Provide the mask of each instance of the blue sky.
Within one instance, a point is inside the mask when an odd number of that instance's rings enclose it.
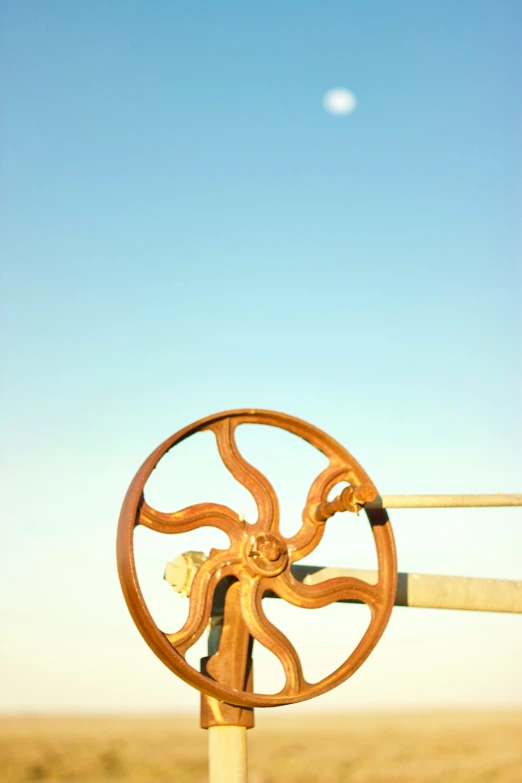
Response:
[[[521,9],[516,2],[314,2],[262,3],[140,2],[40,3],[20,1],[4,5],[2,159],[4,194],[2,209],[3,302],[4,562],[1,572],[9,637],[6,662],[9,709],[135,709],[196,704],[193,693],[162,669],[131,627],[115,576],[114,541],[117,516],[127,485],[144,457],[166,436],[196,418],[221,409],[256,406],[281,410],[309,420],[337,437],[361,462],[383,492],[520,492],[520,56]],[[474,683],[461,675],[472,653],[477,672],[496,658],[492,640],[498,629],[507,660],[483,697],[487,703],[509,703],[522,689],[509,649],[522,651],[519,618],[403,612],[366,666],[383,684],[386,704],[473,702]],[[522,526],[518,510],[394,513],[400,568],[519,579]],[[289,510],[308,459],[301,451],[292,458],[277,440],[258,454],[279,471]],[[319,707],[373,702],[365,669]],[[322,108],[322,94],[331,87],[346,87],[356,94],[359,106],[349,117],[331,117]],[[222,490],[209,452],[202,462],[190,452],[176,489],[198,489],[188,467],[204,465],[211,499]],[[362,540],[340,561],[334,538],[323,554],[349,566],[365,564]],[[127,682],[138,665],[147,673],[132,699]],[[151,542],[148,554],[151,584],[161,558]],[[401,666],[401,686],[389,682],[389,659]],[[122,645],[129,654],[128,670],[117,679]],[[427,655],[432,679],[412,664]],[[31,641],[36,632],[42,651],[36,667]],[[76,676],[90,660],[92,679]],[[176,599],[162,591],[159,604]]]

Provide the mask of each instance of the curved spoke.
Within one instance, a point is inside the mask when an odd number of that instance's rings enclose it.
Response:
[[[341,577],[330,579],[322,583],[311,585],[304,584],[296,579],[290,572],[285,572],[271,582],[270,589],[281,598],[296,606],[311,609],[323,607],[337,601],[360,601],[374,608],[382,603],[383,597],[379,588],[355,577]]]
[[[261,600],[264,591],[260,577],[241,579],[241,606],[243,618],[251,635],[259,642],[278,657],[285,671],[286,677],[286,683],[280,695],[296,694],[307,684],[303,674],[300,660],[297,652],[286,636],[267,619],[262,609]]]
[[[176,512],[168,513],[157,511],[147,504],[143,498],[137,517],[137,523],[160,533],[178,533],[187,532],[200,527],[211,526],[221,529],[229,535],[231,539],[238,540],[243,536],[243,524],[236,513],[227,507],[218,504],[206,503],[197,504]]]
[[[216,436],[218,449],[224,464],[237,481],[241,483],[253,496],[258,509],[258,520],[255,524],[256,528],[263,530],[277,530],[279,523],[279,506],[276,494],[272,486],[266,477],[243,458],[239,452],[234,437],[235,426],[230,419],[225,419],[210,427]]]
[[[349,469],[345,466],[333,461],[323,472],[316,477],[309,491],[305,509],[302,516],[303,523],[299,531],[292,537],[287,540],[290,562],[295,562],[303,558],[312,551],[319,543],[324,533],[325,527],[324,522],[317,522],[311,515],[311,509],[327,497],[328,493],[335,484],[346,479]]]
[[[303,523],[298,533],[291,538],[286,540],[287,542],[290,563],[293,563],[303,558],[317,547],[321,540],[324,534],[325,528],[324,524],[317,524],[305,511],[303,514]]]
[[[184,625],[179,631],[163,635],[180,654],[184,655],[189,648],[198,641],[208,624],[211,615],[214,593],[218,583],[225,577],[238,573],[239,557],[234,558],[231,562],[229,557],[225,557],[225,552],[220,551],[218,555],[211,557],[198,568],[191,587],[190,594],[189,614]]]

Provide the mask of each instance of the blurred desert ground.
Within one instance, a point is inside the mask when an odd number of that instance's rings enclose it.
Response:
[[[451,783],[471,782],[518,783],[522,780],[522,711],[433,712],[287,716],[259,711],[256,728],[249,732],[249,783],[335,783],[346,781],[358,783],[425,782],[443,781]],[[0,778],[3,783],[18,783],[22,781],[75,781],[89,783],[108,783],[114,781],[133,783],[202,783],[207,780],[207,733],[199,728],[197,715],[183,717],[123,717],[33,716],[0,718]]]

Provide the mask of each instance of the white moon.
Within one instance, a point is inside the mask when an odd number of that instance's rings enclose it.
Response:
[[[335,88],[326,92],[323,97],[323,105],[326,111],[331,114],[337,116],[342,116],[353,112],[357,104],[357,100],[354,94],[349,90],[342,88]]]

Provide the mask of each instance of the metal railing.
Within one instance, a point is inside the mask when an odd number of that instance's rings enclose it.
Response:
[[[404,509],[411,508],[465,508],[488,507],[511,507],[522,506],[522,494],[483,494],[475,495],[471,494],[425,495],[386,495],[380,496],[375,500],[365,504],[366,508]]]

